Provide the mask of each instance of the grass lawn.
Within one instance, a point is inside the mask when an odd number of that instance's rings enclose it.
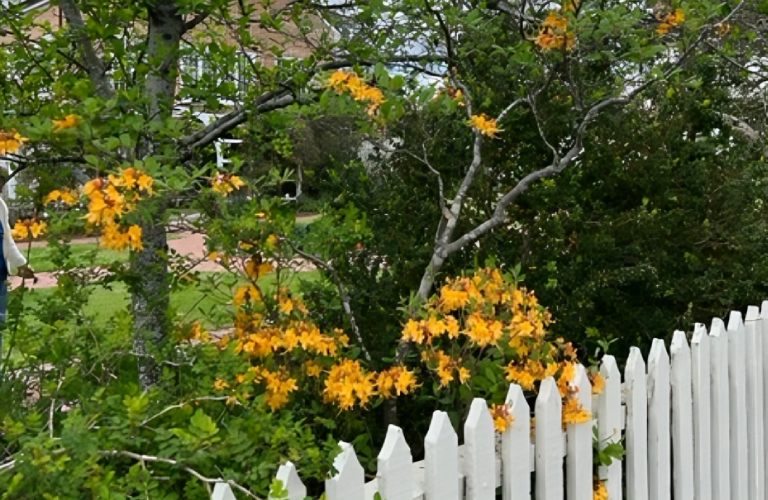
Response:
[[[97,243],[77,243],[70,246],[71,253],[70,257],[76,266],[106,266],[116,261],[120,262],[124,262],[128,260],[129,253],[99,247]],[[57,269],[52,261],[53,249],[48,247],[31,248],[29,255],[29,262],[31,267],[37,272],[50,272]],[[26,256],[26,249],[22,249],[22,253]]]
[[[171,292],[171,304],[180,316],[190,321],[199,320],[209,328],[219,328],[231,322],[231,314],[226,305],[231,302],[232,293],[237,282],[235,277],[226,273],[201,272],[201,280],[196,284],[179,288]],[[84,312],[95,318],[97,322],[106,322],[120,311],[126,310],[131,302],[126,286],[120,282],[111,286],[111,291],[100,287],[92,294]],[[287,285],[292,290],[298,290],[299,280],[312,281],[320,280],[320,274],[317,270],[299,273],[292,273],[287,279]],[[259,285],[266,288],[274,287],[277,277],[272,274],[259,280]],[[28,291],[30,299],[53,294],[53,289],[43,289]]]

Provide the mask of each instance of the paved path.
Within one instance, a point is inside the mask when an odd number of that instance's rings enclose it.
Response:
[[[179,234],[179,238],[168,241],[169,247],[183,256],[187,257],[193,262],[198,262],[193,270],[205,272],[221,272],[226,270],[216,262],[206,259],[205,234],[185,232]],[[30,280],[26,280],[25,285],[29,288],[48,288],[57,286],[56,272],[42,272],[37,274],[37,282],[33,284]],[[304,271],[314,269],[312,265],[298,259],[293,266],[298,270]],[[95,238],[82,238],[71,241],[75,244],[92,243],[99,241]],[[11,277],[11,288],[17,288],[22,283],[22,279],[18,277]],[[36,242],[33,246],[45,247],[45,242]]]

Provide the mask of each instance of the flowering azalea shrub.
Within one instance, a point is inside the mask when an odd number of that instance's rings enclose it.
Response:
[[[369,369],[351,355],[350,338],[340,329],[324,332],[313,322],[302,299],[284,286],[265,290],[259,280],[272,273],[281,272],[266,260],[279,253],[281,243],[275,235],[269,234],[260,249],[253,243],[241,242],[234,253],[212,252],[212,256],[233,272],[238,273],[245,282],[234,290],[232,301],[235,311],[233,330],[217,339],[203,329],[199,323],[191,326],[183,340],[206,343],[218,349],[230,351],[245,361],[241,366],[241,371],[216,379],[212,387],[217,394],[227,395],[231,403],[243,402],[261,394],[267,406],[276,412],[290,404],[292,394],[298,391],[313,391],[318,399],[341,410],[369,407],[375,398],[390,398],[411,393],[419,386],[414,372],[398,365],[378,372]]]
[[[525,391],[536,392],[541,381],[548,377],[555,377],[563,402],[563,424],[588,422],[592,415],[578,404],[576,389],[572,383],[576,377],[577,352],[571,343],[562,338],[550,339],[545,328],[552,322],[551,314],[539,304],[534,293],[518,286],[512,274],[503,274],[499,269],[489,267],[475,271],[471,276],[448,278],[437,294],[426,304],[419,318],[411,319],[404,326],[402,340],[416,345],[421,358],[439,386],[446,388],[452,385],[464,386],[492,401],[502,398],[505,393],[503,385],[498,383],[502,377],[521,386]],[[511,417],[504,405],[494,405],[491,409],[496,427],[502,433],[511,423]],[[603,379],[596,372],[593,376],[594,390],[598,392],[602,390]]]

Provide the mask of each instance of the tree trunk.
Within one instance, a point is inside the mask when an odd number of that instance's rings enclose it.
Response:
[[[163,224],[146,223],[142,225],[142,237],[144,250],[133,255],[132,272],[140,280],[132,290],[132,306],[134,317],[134,351],[138,358],[140,383],[142,388],[146,389],[156,384],[159,380],[161,369],[154,358],[149,345],[156,344],[163,340],[168,330],[167,312],[170,304],[170,287],[167,258],[167,240],[166,229]]]
[[[170,301],[169,278],[167,256],[167,238],[164,215],[167,205],[165,200],[159,200],[151,212],[150,219],[142,223],[142,237],[144,249],[133,256],[132,271],[141,281],[132,289],[132,304],[134,316],[134,350],[138,357],[141,388],[146,389],[158,382],[162,369],[153,356],[148,344],[160,342],[168,332],[169,323],[167,317]],[[147,49],[148,60],[155,66],[147,77],[145,91],[149,101],[149,117],[160,124],[172,115],[175,99],[180,40],[184,32],[184,21],[174,0],[161,0],[151,4],[148,10],[149,26]],[[161,154],[163,145],[150,137],[141,144],[139,157],[143,159],[154,154]]]

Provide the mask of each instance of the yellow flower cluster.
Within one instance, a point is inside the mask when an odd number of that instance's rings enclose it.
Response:
[[[76,127],[83,120],[80,116],[73,114],[68,114],[64,119],[58,120],[52,120],[54,127],[54,132],[58,132],[63,130]]]
[[[682,9],[678,9],[673,13],[671,13],[665,16],[657,16],[657,20],[661,22],[660,23],[656,31],[660,34],[665,34],[669,32],[672,28],[676,27],[681,24],[685,21],[685,15]]]
[[[356,101],[363,101],[369,103],[367,111],[368,115],[373,115],[385,100],[382,92],[377,88],[366,84],[364,80],[352,72],[346,72],[340,70],[332,74],[329,80],[328,87],[334,89],[339,95],[348,92]]]
[[[70,206],[74,205],[77,201],[79,197],[78,193],[67,188],[64,188],[60,190],[55,190],[48,194],[45,200],[45,204],[49,204],[58,201],[60,201]]]
[[[397,396],[407,394],[419,386],[414,373],[401,366],[396,366],[379,372],[376,379],[377,393],[386,399],[394,397],[393,391],[395,391]]]
[[[497,268],[478,269],[473,275],[446,280],[446,284],[425,304],[426,314],[423,319],[410,319],[403,327],[402,341],[415,343],[422,351],[422,359],[438,378],[441,386],[446,387],[457,379],[464,385],[472,379],[472,359],[478,360],[490,347],[502,353],[507,380],[519,384],[525,391],[535,391],[542,380],[549,377],[555,378],[564,401],[563,424],[591,420],[591,415],[581,409],[573,382],[576,376],[577,353],[572,344],[560,339],[547,339],[546,327],[552,322],[550,313],[539,304],[535,294],[517,286],[511,276],[504,276]],[[599,381],[593,377],[593,382],[599,389]]]
[[[23,137],[14,130],[7,132],[0,129],[0,155],[12,154],[17,153],[24,143],[28,141],[28,138]]]
[[[376,373],[365,373],[357,360],[345,359],[332,367],[325,382],[324,399],[327,403],[335,403],[343,410],[349,410],[357,404],[364,406],[369,403],[375,392]]]
[[[217,172],[214,176],[211,182],[212,188],[214,191],[225,197],[235,191],[245,186],[245,184],[240,177],[229,173],[221,173]]]
[[[141,200],[140,193],[153,194],[153,187],[154,179],[143,172],[131,167],[122,171],[120,175],[109,175],[108,179],[99,178],[92,180],[85,184],[83,192],[89,199],[87,222],[96,226],[102,226],[102,245],[108,248],[122,250],[130,246],[135,251],[143,249],[141,227],[136,225],[132,226],[126,231],[122,231],[119,225],[119,220],[124,214],[135,210],[137,202]]]
[[[468,124],[482,134],[492,138],[496,138],[498,133],[502,131],[498,127],[497,120],[484,114],[480,115],[474,115],[469,119]]]
[[[24,240],[29,238],[36,239],[43,235],[47,227],[47,223],[45,221],[36,219],[26,219],[24,220],[18,220],[11,231],[11,235],[14,240]]]
[[[573,32],[569,27],[569,19],[561,13],[556,11],[552,11],[543,22],[538,35],[533,41],[545,50],[565,48],[570,51],[575,45],[575,37]]]

